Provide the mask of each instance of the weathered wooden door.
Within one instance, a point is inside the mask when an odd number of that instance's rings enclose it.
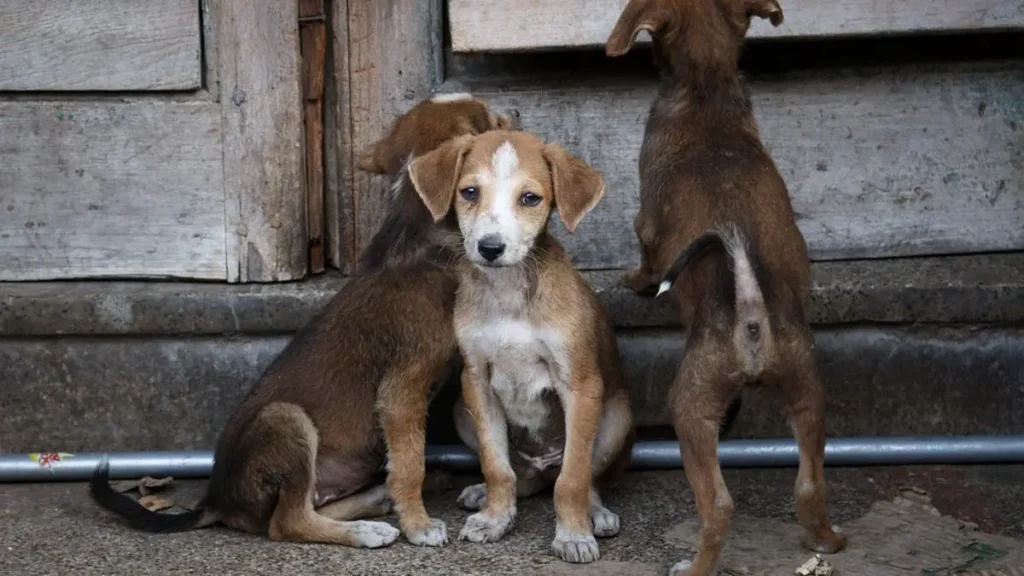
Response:
[[[304,191],[302,103],[296,1],[162,0],[5,0],[0,3],[0,281],[111,277],[170,277],[238,282],[288,280],[302,277],[307,271],[306,199]]]

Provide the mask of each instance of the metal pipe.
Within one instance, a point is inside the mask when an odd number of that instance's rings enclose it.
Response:
[[[825,464],[831,466],[942,464],[987,464],[1024,462],[1024,436],[961,436],[957,437],[861,437],[828,439],[825,451]],[[172,476],[178,478],[209,477],[213,463],[213,453],[209,451],[181,451],[177,452],[142,452],[65,454],[59,453],[0,455],[0,482],[39,482],[88,479],[105,456],[109,460],[111,477],[117,479],[150,476]],[[722,466],[732,468],[797,466],[798,452],[794,441],[787,439],[749,440],[726,440],[719,444],[719,459]],[[640,441],[633,446],[631,469],[680,469],[681,465],[678,442],[673,441]],[[428,467],[457,471],[474,471],[478,469],[477,456],[462,445],[427,446],[426,461]]]

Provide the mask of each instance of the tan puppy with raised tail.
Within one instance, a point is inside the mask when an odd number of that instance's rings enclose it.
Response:
[[[627,276],[627,283],[640,293],[660,287],[674,298],[687,331],[686,349],[669,401],[685,467],[702,524],[699,547],[693,560],[676,563],[670,574],[692,576],[712,574],[723,548],[734,505],[720,472],[717,450],[719,424],[730,403],[748,383],[767,386],[784,398],[799,447],[799,469],[795,489],[797,516],[806,533],[804,544],[817,552],[833,553],[845,547],[846,540],[829,522],[823,464],[825,437],[825,400],[812,355],[813,339],[806,312],[810,297],[810,270],[805,241],[796,225],[784,182],[761,142],[747,92],[738,69],[740,49],[753,15],[781,24],[784,15],[776,0],[632,0],[627,4],[606,44],[607,55],[618,56],[629,51],[641,29],[650,32],[662,81],[649,115],[640,160],[640,209],[634,224],[642,249],[640,268]]]
[[[612,328],[590,287],[573,267],[563,248],[546,229],[553,208],[571,232],[605,193],[602,176],[560,147],[523,132],[493,131],[481,135],[460,137],[413,161],[409,168],[410,178],[435,220],[442,220],[454,209],[462,239],[458,252],[459,287],[455,308],[455,332],[465,365],[462,375],[462,392],[466,412],[457,415],[460,434],[469,446],[478,450],[486,486],[470,486],[459,499],[463,506],[483,508],[468,518],[459,539],[480,542],[498,541],[510,528],[516,515],[516,497],[538,492],[554,478],[554,499],[557,521],[553,549],[558,558],[571,562],[593,562],[600,557],[595,537],[618,534],[619,518],[603,506],[592,481],[627,464],[633,432],[628,397],[622,388],[619,358]]]

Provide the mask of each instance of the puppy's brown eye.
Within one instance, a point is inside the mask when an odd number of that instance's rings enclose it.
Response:
[[[477,188],[470,186],[460,190],[460,196],[468,202],[476,202],[479,197],[479,192]]]
[[[542,198],[536,194],[529,192],[525,192],[521,197],[521,204],[525,206],[530,207],[537,206],[541,202]]]

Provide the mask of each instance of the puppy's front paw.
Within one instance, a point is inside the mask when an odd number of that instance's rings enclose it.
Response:
[[[829,554],[833,554],[840,551],[846,547],[847,541],[846,537],[838,526],[832,526],[831,530],[826,529],[822,530],[820,534],[814,534],[808,531],[804,537],[802,543],[807,549],[820,553]]]
[[[561,526],[557,526],[555,538],[552,543],[552,548],[556,556],[564,561],[572,563],[588,563],[596,561],[600,558],[599,548],[595,538],[592,534],[574,532]]]
[[[484,512],[479,512],[468,517],[466,522],[459,535],[459,540],[481,543],[498,541],[510,529],[514,519],[514,513],[506,513],[496,517],[491,516]]]
[[[354,521],[350,523],[351,525],[351,533],[355,540],[357,546],[369,548],[377,548],[386,546],[391,544],[399,537],[399,530],[388,524],[383,522],[359,521]]]
[[[590,515],[594,536],[602,538],[616,536],[620,530],[620,520],[619,516],[603,506],[592,506],[590,509]]]
[[[487,493],[486,484],[482,483],[465,487],[457,500],[458,505],[464,509],[474,511],[482,510],[486,506],[487,498]]]
[[[442,520],[436,519],[429,519],[429,523],[424,526],[418,526],[405,529],[405,536],[410,543],[417,546],[422,546],[437,547],[448,543],[448,539],[446,525]]]

